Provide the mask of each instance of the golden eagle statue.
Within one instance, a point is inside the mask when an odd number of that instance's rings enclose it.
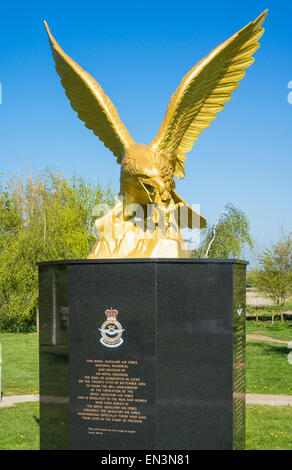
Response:
[[[120,192],[114,207],[95,222],[98,239],[89,254],[89,258],[132,258],[163,257],[188,257],[188,250],[180,231],[181,228],[203,228],[207,221],[191,207],[176,193],[174,177],[183,178],[185,174],[184,166],[185,154],[191,150],[197,138],[223,108],[225,103],[230,100],[232,92],[239,86],[239,81],[245,76],[245,71],[254,61],[252,56],[259,46],[258,41],[265,30],[261,27],[268,12],[266,11],[216,48],[188,72],[171,98],[163,121],[157,135],[149,145],[135,143],[121,121],[114,105],[93,77],[85,71],[63,51],[53,37],[45,21],[57,72],[72,107],[85,124],[112,152],[121,166],[120,183]]]

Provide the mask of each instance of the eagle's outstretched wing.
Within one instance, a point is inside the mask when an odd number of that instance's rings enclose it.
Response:
[[[172,156],[175,166],[174,175],[180,178],[184,178],[184,162],[186,158],[184,154],[190,151],[195,141],[205,128],[209,127],[211,121],[216,118],[217,113],[223,108],[225,103],[232,97],[231,93],[239,86],[239,82],[245,75],[244,70],[250,66],[254,60],[252,56],[259,46],[258,40],[262,35],[264,30],[261,26],[267,14],[267,9],[254,21],[250,23],[237,33],[216,48],[205,58],[198,63],[183,79],[170,101],[163,121],[156,137],[150,144],[155,150],[162,151]]]
[[[73,109],[78,113],[78,117],[84,122],[86,127],[94,132],[102,141],[106,147],[110,149],[117,158],[118,163],[120,163],[124,154],[124,150],[134,143],[132,139],[121,121],[114,105],[93,77],[85,71],[62,50],[51,34],[46,21],[45,24],[48,34],[57,72],[61,78],[61,82],[70,101]]]

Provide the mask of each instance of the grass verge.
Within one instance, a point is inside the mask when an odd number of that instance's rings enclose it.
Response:
[[[38,356],[38,337],[33,334],[25,334],[19,333],[15,334],[11,333],[0,334],[0,342],[2,345],[2,392],[4,396],[28,394],[37,393],[39,389],[38,366],[39,361]]]
[[[292,407],[286,406],[274,406],[252,405],[247,405],[246,426],[246,450],[292,450]]]
[[[0,450],[39,450],[39,403],[21,403],[15,406],[0,408]]]
[[[292,395],[292,366],[288,361],[288,354],[290,350],[288,348],[285,344],[262,341],[251,340],[247,340],[246,375],[246,389],[247,393],[258,393]]]

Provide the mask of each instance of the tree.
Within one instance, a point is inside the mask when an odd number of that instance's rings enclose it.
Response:
[[[252,269],[250,277],[253,286],[257,288],[261,292],[268,297],[271,298],[278,308],[281,318],[281,322],[284,323],[284,316],[283,314],[285,302],[292,292],[292,234],[286,235],[283,234],[279,241],[270,248],[264,248],[263,253],[258,255],[258,265],[257,269]],[[274,322],[274,314],[272,314],[272,322]]]
[[[0,187],[0,328],[23,328],[34,324],[36,311],[38,303],[38,279],[36,262],[40,261],[76,258],[85,258],[95,240],[92,228],[95,218],[91,213],[95,205],[103,203],[111,206],[114,201],[114,196],[109,186],[103,187],[99,184],[88,183],[81,177],[76,175],[68,180],[60,173],[52,170],[47,170],[43,174],[35,176],[28,174],[22,177],[13,177],[7,184],[5,188]]]
[[[250,233],[250,223],[244,212],[230,204],[227,204],[217,219],[214,225],[208,226],[201,231],[202,242],[199,248],[192,253],[194,257],[227,258],[239,258],[243,256],[243,251],[246,245],[253,249],[253,242]]]

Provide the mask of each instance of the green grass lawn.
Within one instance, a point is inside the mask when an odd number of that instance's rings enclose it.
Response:
[[[246,374],[246,389],[247,393],[258,393],[292,395],[292,366],[288,361],[288,354],[290,350],[288,348],[285,344],[262,341],[251,340],[247,340]]]
[[[246,424],[246,450],[292,450],[292,407],[288,406],[274,406],[252,405],[247,405]]]
[[[0,450],[39,450],[39,403],[21,403],[12,407],[6,407],[0,408]]]
[[[285,450],[292,449],[292,407],[287,407],[252,405],[247,405],[246,430],[246,449],[251,450]],[[14,407],[4,408],[0,409],[0,450],[22,450],[26,449],[35,450],[39,450],[39,427],[38,423],[39,415],[39,407],[37,403],[22,403]]]
[[[16,334],[8,333],[6,334],[0,334],[0,342],[2,345],[2,392],[4,396],[28,394],[37,393],[39,389],[38,368],[39,359],[38,358],[38,337],[34,334]]]

